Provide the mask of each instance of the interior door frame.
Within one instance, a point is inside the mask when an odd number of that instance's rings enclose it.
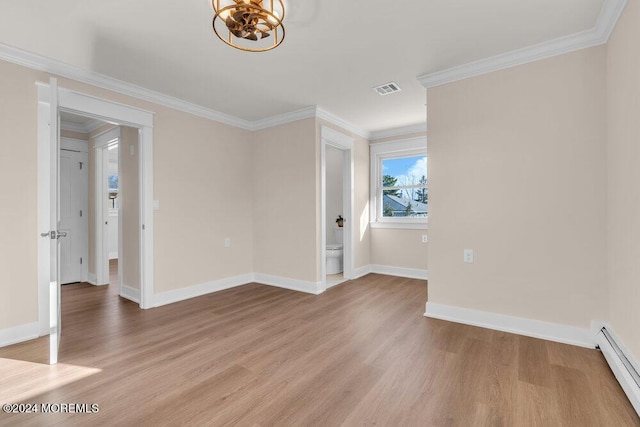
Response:
[[[145,110],[89,95],[58,86],[58,105],[60,110],[139,129],[139,167],[140,189],[139,201],[140,207],[140,277],[141,289],[140,308],[145,309],[154,307],[154,251],[153,190],[153,113]],[[55,153],[52,152],[49,124],[50,105],[49,83],[36,82],[38,98],[38,229],[50,229],[48,224],[42,228],[41,218],[48,218],[52,205],[49,195],[49,165]],[[38,311],[41,336],[49,334],[49,316],[50,312],[49,279],[50,254],[48,249],[44,249],[44,239],[38,236]]]
[[[108,225],[104,223],[109,220],[109,209],[105,202],[105,196],[108,191],[108,157],[105,151],[113,140],[117,139],[120,146],[121,127],[117,126],[95,136],[95,144],[93,148],[95,153],[94,160],[95,169],[94,174],[95,186],[94,195],[96,223],[95,236],[95,253],[96,281],[95,285],[104,285],[109,283],[109,272]],[[121,248],[121,243],[122,235],[121,231],[122,223],[121,210],[118,211],[118,235],[119,257],[122,253]],[[119,287],[120,285],[119,294],[122,294],[121,262],[118,265]],[[120,157],[120,149],[117,155]]]
[[[88,215],[89,210],[88,207],[88,178],[86,183],[87,189],[87,199],[84,204],[83,215],[82,236],[82,255],[83,261],[81,269],[81,280],[86,282],[88,279],[88,270],[89,250],[88,246],[89,242]],[[66,137],[60,137],[60,149],[74,151],[82,153],[87,156],[87,160],[84,164],[88,169],[89,141]]]
[[[343,247],[344,281],[353,279],[354,273],[354,259],[353,228],[355,224],[354,211],[354,155],[353,151],[354,139],[323,124],[320,129],[321,139],[320,155],[321,165],[321,201],[320,226],[321,236],[319,249],[321,270],[321,291],[327,290],[326,275],[326,246],[327,242],[326,235],[327,230],[326,199],[326,151],[328,145],[344,152],[343,175],[343,211],[345,216],[343,236]]]

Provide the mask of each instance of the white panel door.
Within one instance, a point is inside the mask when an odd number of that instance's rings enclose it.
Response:
[[[66,233],[67,237],[60,240],[60,268],[61,284],[80,282],[85,280],[83,272],[87,258],[86,254],[88,230],[88,166],[88,154],[83,152],[60,150],[60,215],[59,230]]]
[[[59,162],[60,158],[59,117],[58,90],[56,78],[50,78],[49,97],[50,110],[49,123],[49,140],[50,152],[49,161],[50,202],[49,209],[50,229],[49,234],[50,242],[50,257],[49,261],[50,271],[49,301],[50,305],[49,313],[50,317],[50,364],[57,364],[61,333],[61,304],[59,242],[60,238],[64,237],[64,233],[59,233],[58,227],[59,223]]]

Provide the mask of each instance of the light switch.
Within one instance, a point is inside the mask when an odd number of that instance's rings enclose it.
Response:
[[[422,243],[427,243],[428,241],[428,236],[426,235],[422,235]]]

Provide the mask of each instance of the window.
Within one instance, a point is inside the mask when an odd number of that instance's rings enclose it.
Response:
[[[118,191],[118,175],[115,175],[111,174],[109,175],[108,176],[108,189],[111,191]]]
[[[371,145],[371,222],[373,227],[406,228],[426,228],[428,212],[427,164],[426,144],[423,138],[376,144]]]

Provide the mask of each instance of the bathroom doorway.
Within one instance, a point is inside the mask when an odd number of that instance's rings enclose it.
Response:
[[[320,255],[322,290],[328,289],[353,278],[353,235],[352,228],[354,224],[353,205],[354,190],[353,179],[353,138],[322,125],[321,130],[321,200],[321,242]]]

